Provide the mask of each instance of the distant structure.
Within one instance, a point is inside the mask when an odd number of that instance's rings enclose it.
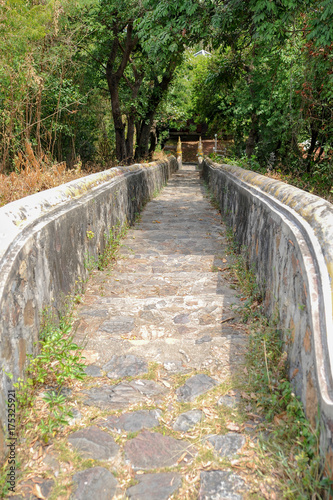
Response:
[[[207,51],[203,49],[194,54],[194,57],[201,56],[208,57],[206,56],[211,56],[212,54]]]

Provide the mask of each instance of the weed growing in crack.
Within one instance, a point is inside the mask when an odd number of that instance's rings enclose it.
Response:
[[[103,270],[109,266],[115,259],[117,251],[120,245],[120,241],[126,234],[129,227],[127,221],[121,228],[119,223],[115,226],[110,229],[109,234],[105,233],[104,237],[106,242],[104,252],[98,257],[97,266],[98,270]]]
[[[96,269],[98,263],[98,259],[97,259],[92,255],[87,252],[84,257],[84,264],[83,262],[84,268],[88,271],[89,275],[94,269]]]
[[[105,246],[104,250],[97,258],[89,253],[85,254],[84,262],[84,266],[86,270],[90,273],[96,269],[101,270],[106,269],[114,260],[115,262],[117,252],[120,246],[120,241],[126,234],[129,228],[129,226],[126,221],[120,229],[120,224],[119,222],[109,230],[109,233],[104,232],[104,236]]]
[[[85,375],[81,349],[73,342],[72,323],[72,315],[67,312],[56,321],[55,316],[45,309],[43,316],[43,323],[38,344],[38,353],[35,357],[28,355],[28,365],[24,379],[20,378],[13,384],[17,392],[17,410],[19,431],[32,439],[36,437],[46,443],[65,425],[72,416],[71,410],[61,392],[64,386],[75,380],[82,380]]]

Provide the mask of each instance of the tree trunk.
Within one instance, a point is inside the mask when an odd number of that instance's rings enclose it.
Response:
[[[116,153],[117,159],[121,162],[127,160],[127,153],[125,131],[125,124],[123,123],[118,90],[119,86],[119,82],[118,78],[114,74],[109,78],[107,74],[107,80],[111,99],[112,113],[114,124],[116,139]]]
[[[151,158],[155,151],[157,144],[157,138],[156,121],[154,120],[153,124],[150,131],[150,136],[149,141],[150,139],[149,155]]]
[[[312,169],[311,160],[313,160],[313,154],[316,148],[316,144],[318,136],[318,129],[315,127],[311,126],[311,141],[309,150],[307,151],[306,164],[306,172],[310,174]]]
[[[127,25],[125,46],[122,48],[118,39],[119,34],[116,20],[113,25],[113,32],[114,38],[107,63],[106,68],[106,75],[111,101],[112,111],[116,140],[116,155],[119,162],[127,161],[128,157],[128,153],[126,145],[125,126],[122,119],[122,113],[119,95],[119,84],[124,74],[125,69],[130,59],[131,53],[138,41],[137,35],[132,38],[133,32],[133,26],[132,22]],[[120,52],[122,55],[119,65],[115,71],[114,67],[117,57]]]
[[[127,132],[126,145],[128,162],[131,163],[134,157],[134,146],[135,124],[135,117],[134,113],[131,113],[127,118]]]
[[[249,159],[254,154],[254,150],[256,143],[258,139],[257,125],[258,121],[258,117],[256,113],[252,113],[251,118],[251,127],[248,138],[246,144],[246,154]]]
[[[155,79],[153,91],[149,101],[149,106],[147,111],[142,120],[139,135],[137,138],[137,147],[135,153],[135,158],[139,160],[139,159],[148,157],[149,153],[149,142],[151,129],[153,125],[155,115],[157,108],[161,101],[171,82],[177,63],[178,62],[174,61],[168,71],[163,77],[161,82]]]
[[[149,153],[149,144],[150,132],[153,121],[153,115],[147,124],[144,120],[142,122],[139,135],[137,142],[137,147],[135,153],[135,157],[137,160],[145,158],[147,158]]]

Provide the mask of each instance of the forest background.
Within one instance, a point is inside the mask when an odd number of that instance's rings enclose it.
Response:
[[[174,0],[1,0],[0,9],[0,205],[18,197],[55,185],[90,171],[147,159],[167,140],[169,128],[180,129],[191,121],[208,124],[209,133],[234,139],[229,155],[243,166],[279,176],[322,196],[332,200],[333,171],[332,166],[333,136],[333,3],[329,0],[185,0],[181,2]],[[211,52],[209,57],[193,57],[200,48]]]

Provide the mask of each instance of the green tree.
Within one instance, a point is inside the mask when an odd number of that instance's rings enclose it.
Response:
[[[175,70],[182,60],[186,45],[200,38],[202,17],[208,15],[208,11],[199,0],[188,0],[180,5],[175,1],[166,1],[146,0],[142,2],[118,2],[102,1],[98,9],[92,11],[92,20],[94,43],[93,57],[96,63],[104,72],[111,100],[112,110],[116,139],[116,153],[119,161],[132,161],[134,156],[138,159],[148,155],[150,134],[157,109],[171,83]],[[136,136],[136,150],[134,154],[134,136]]]

